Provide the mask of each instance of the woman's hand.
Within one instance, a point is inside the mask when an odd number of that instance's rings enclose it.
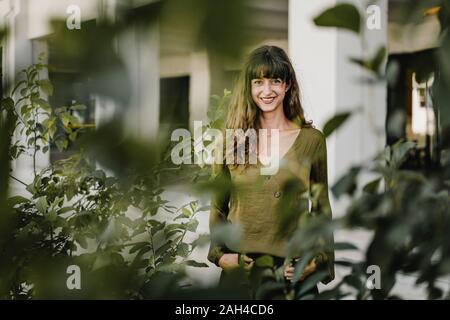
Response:
[[[219,266],[223,269],[225,269],[234,268],[239,266],[239,254],[235,253],[227,253],[222,255],[218,262]],[[242,256],[244,264],[244,269],[248,271],[251,269],[254,263],[254,260],[247,256],[243,254],[242,255]]]
[[[302,273],[299,280],[302,281],[308,276],[317,270],[317,266],[314,258],[305,268]],[[291,262],[285,269],[284,271],[284,275],[286,279],[292,281],[294,273],[294,267]]]

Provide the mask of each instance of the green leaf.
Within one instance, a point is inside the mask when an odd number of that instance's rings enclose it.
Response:
[[[192,214],[192,212],[186,208],[183,208],[182,211],[184,217],[189,218]]]
[[[27,105],[23,105],[21,108],[21,112],[20,110],[22,116],[23,116],[29,113],[29,107],[31,106]]]
[[[192,212],[196,212],[198,207],[198,201],[193,201],[189,204]]]
[[[55,141],[55,143],[59,151],[61,151],[65,150],[68,146],[68,141],[67,139],[59,138],[59,139]]]
[[[125,261],[122,255],[116,252],[112,252],[110,256],[111,258],[112,263],[117,266],[123,266]]]
[[[14,109],[14,101],[10,98],[9,97],[1,100],[1,105],[2,109],[4,109],[8,111],[13,111]]]
[[[186,263],[187,266],[198,267],[204,268],[209,267],[207,264],[198,262],[193,260],[187,260]]]
[[[60,117],[61,121],[65,127],[67,127],[71,119],[69,114],[65,113],[61,114]]]
[[[174,218],[174,220],[183,219],[187,218],[186,217],[183,213]]]
[[[65,106],[61,107],[55,109],[55,113],[60,116],[63,113],[67,112],[67,109],[69,109]]]
[[[166,224],[166,222],[163,222],[163,223],[153,220],[149,221],[149,222],[151,225],[152,226],[151,231],[154,236],[158,231],[164,230],[163,229],[165,228]]]
[[[163,258],[162,263],[166,265],[171,265],[175,262],[176,258],[170,255],[171,254],[165,254]]]
[[[164,232],[167,233],[176,229],[184,230],[185,229],[185,225],[183,224],[171,224],[166,226]]]
[[[297,261],[295,265],[293,277],[293,281],[298,281],[300,278],[303,272],[306,267],[312,260],[314,256],[314,254],[310,252],[308,252],[298,261]]]
[[[166,252],[170,247],[171,249],[172,241],[170,241],[164,244],[156,250],[155,255],[158,256],[162,255],[165,251]]]
[[[80,125],[80,121],[79,118],[73,115],[69,115],[69,120],[72,125]]]
[[[392,146],[392,156],[391,163],[393,167],[398,168],[402,165],[404,161],[406,161],[408,154],[412,149],[416,147],[417,143],[409,141],[407,142],[399,142]]]
[[[361,25],[361,17],[359,12],[357,8],[350,4],[340,4],[332,8],[326,10],[314,19],[314,23],[318,26],[327,27],[335,27],[340,28],[347,29],[354,32],[358,34],[360,33]]]
[[[334,245],[334,249],[337,250],[359,250],[359,248],[353,244],[348,242],[336,242]]]
[[[87,109],[87,107],[85,105],[81,104],[75,104],[77,105],[73,105],[69,108],[75,111],[82,111]]]
[[[53,94],[53,86],[49,80],[47,79],[41,79],[43,80],[38,80],[37,83],[42,91],[47,95],[50,96],[54,95]]]
[[[209,234],[200,234],[196,240],[192,242],[192,247],[194,248],[198,246],[203,246],[209,244],[211,240]]]
[[[76,210],[72,207],[64,207],[60,209],[59,208],[58,213],[60,215],[71,211],[75,211]]]
[[[362,286],[362,282],[360,278],[358,276],[350,274],[344,277],[344,282],[350,286],[358,290],[358,291],[361,290]]]
[[[48,208],[48,204],[46,196],[40,196],[36,201],[36,207],[39,212],[43,214],[46,213],[46,212]]]
[[[104,183],[106,178],[106,175],[104,171],[102,170],[97,170],[92,173],[92,175],[93,177],[98,179]]]
[[[69,134],[69,138],[71,141],[75,141],[77,137],[77,133],[78,132],[74,131]]]
[[[324,127],[323,132],[325,136],[326,137],[327,137],[333,132],[339,128],[348,118],[351,114],[351,112],[345,112],[336,115],[331,119],[327,121]]]
[[[177,230],[172,230],[166,233],[166,238],[171,238],[172,236],[183,232],[182,230],[176,229]]]
[[[392,158],[392,153],[391,148],[390,146],[386,146],[384,150],[383,157],[384,155],[384,160],[389,164],[391,162]]]
[[[382,73],[381,66],[383,62],[386,55],[386,48],[383,46],[378,49],[378,50],[375,55],[371,59],[367,60],[363,60],[358,58],[350,58],[350,61],[357,64],[370,71],[376,74],[381,76]]]
[[[132,228],[134,227],[134,223],[133,222],[129,217],[125,216],[119,216],[117,219],[118,222],[128,227]]]
[[[27,81],[26,80],[22,80],[18,82],[15,86],[12,92],[11,91],[11,96],[13,96],[15,92],[16,91],[20,88],[19,87],[27,83]]]
[[[112,187],[117,181],[118,180],[114,177],[107,177],[105,181],[105,186],[108,188]]]
[[[328,273],[324,271],[320,271],[314,273],[305,279],[297,295],[298,296],[300,296],[310,290],[315,286],[317,285],[317,283],[323,280],[327,277]]]
[[[184,258],[188,256],[189,252],[189,245],[187,243],[183,243],[183,242],[179,244],[177,248],[177,255],[178,255]]]
[[[51,222],[52,222],[56,221],[57,217],[57,213],[55,209],[51,209],[48,213],[47,216],[47,220]]]
[[[141,242],[136,244],[130,249],[129,253],[132,254],[142,249],[147,246],[148,246],[150,250],[152,248],[150,247],[148,242]]]
[[[354,191],[355,191],[357,186],[356,181],[357,178],[361,169],[358,167],[354,167],[352,168],[351,168],[350,172],[345,175],[341,178],[338,181],[331,189],[335,197],[338,198],[344,194],[346,194],[353,195]]]
[[[36,140],[32,135],[29,139],[28,137],[27,144],[28,146],[32,146],[31,145],[35,144]]]
[[[22,203],[29,202],[29,199],[26,198],[21,196],[14,196],[9,198],[8,199],[8,205],[12,207],[13,207],[18,204]]]
[[[30,192],[31,194],[35,194],[37,191],[34,185],[34,183],[30,183],[32,184],[27,185],[26,190]]]
[[[82,235],[77,235],[74,240],[84,249],[87,249],[88,248],[88,244],[86,240],[86,237]]]
[[[46,110],[47,111],[51,111],[51,108],[49,102],[41,98],[38,98],[36,101],[42,109]]]
[[[53,139],[55,135],[57,128],[56,129],[56,124],[52,124],[49,128],[49,134],[51,139]]]
[[[381,178],[378,178],[368,183],[363,187],[363,191],[372,194],[376,194],[378,190],[381,180]]]
[[[265,267],[272,268],[274,265],[274,261],[272,256],[268,255],[265,255],[260,257],[255,260],[255,265],[259,267]]]
[[[192,232],[196,232],[196,230],[198,226],[199,222],[195,219],[189,222],[187,226],[187,230]]]

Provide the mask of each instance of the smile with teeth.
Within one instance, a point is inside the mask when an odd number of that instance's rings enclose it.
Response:
[[[261,97],[262,102],[266,104],[270,104],[274,101],[275,97]]]

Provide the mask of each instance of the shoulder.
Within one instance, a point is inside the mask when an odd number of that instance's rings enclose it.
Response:
[[[307,127],[301,129],[303,132],[303,139],[310,143],[310,144],[317,145],[323,144],[325,141],[325,135],[318,129],[311,127]]]

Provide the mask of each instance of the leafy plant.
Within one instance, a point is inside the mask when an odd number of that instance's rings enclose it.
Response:
[[[79,131],[79,119],[73,114],[82,107],[78,105],[53,108],[40,93],[52,94],[52,85],[48,80],[39,78],[38,73],[46,67],[42,64],[36,64],[23,71],[25,78],[12,89],[20,95],[16,102],[13,98],[2,99],[2,110],[8,111],[11,116],[11,123],[26,137],[27,145],[15,142],[8,151],[11,159],[21,156],[33,156],[34,176],[32,183],[25,183],[29,196],[13,196],[8,199],[8,207],[13,210],[8,232],[2,234],[1,244],[2,260],[1,297],[15,299],[70,297],[81,298],[144,298],[169,295],[167,291],[154,291],[160,281],[175,280],[171,290],[181,289],[179,281],[185,278],[184,267],[206,267],[206,265],[188,258],[193,250],[207,241],[207,235],[199,236],[195,241],[186,242],[187,233],[195,233],[198,225],[197,215],[206,209],[198,207],[198,201],[193,201],[177,209],[162,198],[163,190],[159,177],[165,166],[155,164],[143,175],[140,166],[126,172],[127,179],[108,175],[94,163],[86,150],[80,149],[66,159],[57,161],[37,173],[35,159],[38,152],[48,152],[48,145],[53,140],[61,150],[67,149],[68,141],[76,142]],[[64,272],[70,264],[78,264],[85,275],[85,290],[74,292],[67,290]],[[63,127],[63,133],[57,134],[57,125]],[[119,281],[105,281],[110,277]],[[49,270],[55,271],[55,275],[49,274]]]

